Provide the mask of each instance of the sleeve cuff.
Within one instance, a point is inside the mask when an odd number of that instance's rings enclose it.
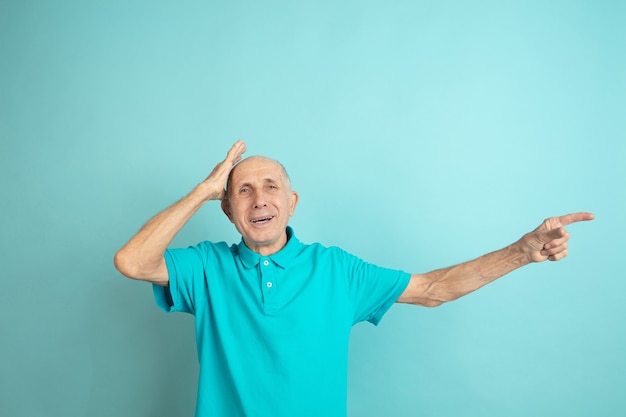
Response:
[[[376,312],[368,321],[376,326],[379,324],[385,314],[395,303],[405,290],[409,283],[410,279],[410,274],[403,272],[401,277],[398,279],[398,283],[392,294],[388,299]]]
[[[176,269],[169,253],[167,250],[164,255],[168,272],[168,286],[161,286],[153,283],[153,293],[157,306],[165,312],[171,312],[178,311],[174,296],[171,294],[177,294],[177,280]]]

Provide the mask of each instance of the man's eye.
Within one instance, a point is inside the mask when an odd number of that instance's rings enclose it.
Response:
[[[245,193],[249,192],[249,189],[247,188],[242,188],[241,190],[240,188],[240,193]]]

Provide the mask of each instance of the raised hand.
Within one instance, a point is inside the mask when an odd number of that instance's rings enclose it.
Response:
[[[542,224],[533,231],[523,236],[519,242],[523,251],[527,254],[532,262],[541,262],[546,260],[557,261],[562,259],[567,256],[568,242],[570,235],[563,227],[576,222],[593,220],[595,217],[592,213],[584,212],[580,212],[546,219]]]
[[[229,174],[234,165],[240,161],[246,150],[246,144],[241,140],[236,141],[230,149],[225,159],[216,165],[208,177],[202,182],[208,187],[209,199],[214,200],[221,200],[224,196],[224,191]]]
[[[229,173],[234,165],[241,160],[242,156],[246,149],[245,143],[239,139],[229,150],[225,159],[215,166],[210,175],[191,192],[174,204],[161,212],[148,221],[115,255],[115,265],[120,272],[128,277],[146,281],[167,287],[169,280],[169,275],[164,258],[164,252],[174,237],[195,212],[207,201],[213,199],[221,199],[224,193],[224,189]]]

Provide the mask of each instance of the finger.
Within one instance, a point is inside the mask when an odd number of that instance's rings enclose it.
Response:
[[[212,171],[207,178],[220,178],[225,182],[229,173],[235,164],[241,160],[243,154],[246,150],[246,144],[241,140],[236,141],[227,153],[226,158],[215,166]]]
[[[569,238],[569,234],[568,233],[564,228],[560,227],[552,229],[550,229],[543,232],[541,238],[545,243],[547,243],[554,240],[559,239],[566,237]]]
[[[561,226],[563,226],[577,222],[584,221],[588,221],[592,220],[596,217],[593,213],[585,212],[578,212],[557,217],[556,219]]]
[[[543,249],[550,249],[564,244],[569,240],[570,236],[570,235],[566,230],[564,235],[561,237],[547,242],[543,245]]]
[[[549,243],[545,244],[540,253],[543,256],[548,256],[555,255],[559,253],[567,250],[568,246],[567,239],[560,241],[553,241]]]
[[[547,260],[548,259],[550,261],[558,261],[564,258],[568,255],[568,251],[566,250],[564,250],[556,254],[548,256]]]
[[[246,143],[241,140],[237,140],[239,141],[235,142],[227,154],[226,160],[230,162],[234,165],[241,160],[243,154],[246,150]]]

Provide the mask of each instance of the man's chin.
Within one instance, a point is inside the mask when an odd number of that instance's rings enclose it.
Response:
[[[283,248],[287,242],[286,229],[285,229],[282,234],[280,232],[262,231],[254,231],[248,234],[244,239],[244,241],[247,247],[255,252],[267,255],[277,252]]]

